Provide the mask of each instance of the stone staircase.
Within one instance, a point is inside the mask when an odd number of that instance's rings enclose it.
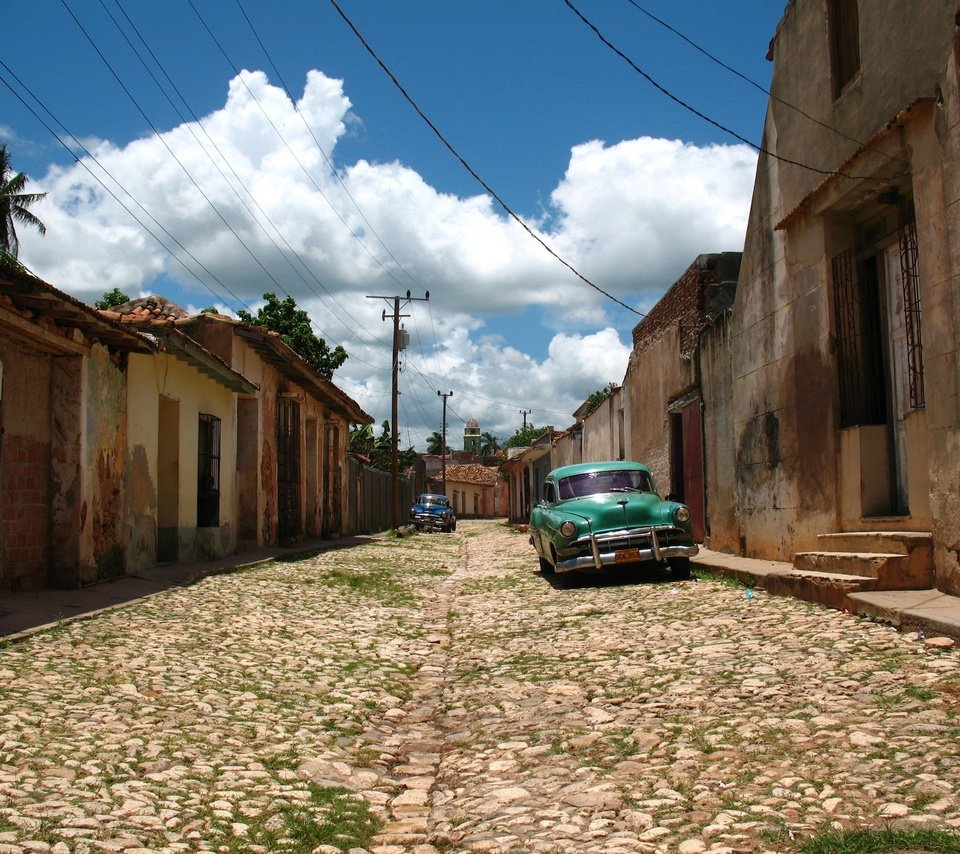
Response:
[[[792,570],[768,577],[765,586],[769,591],[778,595],[786,595],[848,611],[855,610],[848,598],[849,594],[867,591],[911,590],[928,589],[934,587],[931,534],[920,532],[865,531],[824,534],[818,535],[819,550],[796,553]]]

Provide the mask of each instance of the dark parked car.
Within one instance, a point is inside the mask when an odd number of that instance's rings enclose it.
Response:
[[[545,573],[600,570],[612,567],[667,562],[676,578],[689,578],[690,558],[699,551],[693,536],[690,510],[680,502],[660,499],[650,468],[636,461],[613,461],[565,466],[550,472],[543,485],[541,501],[532,510],[529,527],[530,541],[538,554],[541,571]]]
[[[415,504],[411,507],[410,520],[418,530],[440,530],[450,532],[456,530],[456,515],[445,494],[424,493],[419,495]]]

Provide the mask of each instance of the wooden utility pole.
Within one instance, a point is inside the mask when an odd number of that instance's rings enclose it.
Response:
[[[437,394],[443,398],[442,435],[441,460],[441,470],[443,489],[443,494],[446,495],[446,459],[446,418],[447,398],[453,395],[452,390],[445,394],[438,390]]]
[[[527,425],[527,421],[526,416],[532,412],[532,410],[520,410],[520,413],[523,417],[523,430],[526,431]]]
[[[387,315],[385,309],[381,317],[384,322],[389,316],[393,321],[391,436],[392,447],[391,470],[391,526],[398,529],[400,523],[399,502],[398,417],[398,398],[399,350],[406,348],[406,340],[401,340],[400,318],[410,316],[400,314],[402,299],[404,307],[412,301],[429,301],[429,292],[422,298],[413,297],[408,289],[405,297],[397,296],[368,295],[367,298],[393,300],[393,315]],[[403,336],[408,337],[405,331]]]

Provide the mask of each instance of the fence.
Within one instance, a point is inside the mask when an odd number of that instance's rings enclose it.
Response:
[[[392,528],[391,500],[392,496],[391,474],[365,465],[353,457],[347,457],[349,485],[348,492],[350,530],[356,534],[375,533]],[[423,488],[423,474],[416,467],[410,477],[400,477],[399,482],[399,520],[402,525],[407,521],[410,507],[415,497]]]

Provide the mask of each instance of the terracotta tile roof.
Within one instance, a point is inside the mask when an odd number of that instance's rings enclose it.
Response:
[[[188,312],[162,297],[150,296],[125,303],[96,312],[101,316],[131,327],[161,344],[165,350],[209,377],[238,393],[253,393],[259,390],[259,386],[234,369],[221,358],[210,351],[193,338],[176,328],[176,321],[190,316]]]
[[[100,342],[115,351],[149,353],[157,349],[152,341],[137,330],[122,327],[115,318],[105,318],[96,310],[24,270],[20,270],[10,265],[0,264],[0,309],[14,315],[17,323],[23,322],[23,334],[30,334],[26,325],[44,330],[54,336],[71,339],[75,330],[79,330],[87,339]]]
[[[124,323],[163,325],[172,325],[176,320],[188,317],[189,313],[176,304],[159,295],[153,295],[133,300],[112,307],[109,311],[119,316],[119,320]]]
[[[268,363],[272,365],[290,380],[302,386],[319,400],[331,405],[353,423],[364,424],[373,423],[374,419],[330,379],[323,376],[305,359],[284,342],[280,333],[223,315],[202,313],[197,315],[190,315],[176,322],[178,327],[188,330],[197,325],[222,323],[230,325],[236,335],[243,339]]]
[[[498,479],[498,475],[496,471],[479,464],[467,464],[463,465],[446,465],[446,480],[485,486],[495,485]]]

